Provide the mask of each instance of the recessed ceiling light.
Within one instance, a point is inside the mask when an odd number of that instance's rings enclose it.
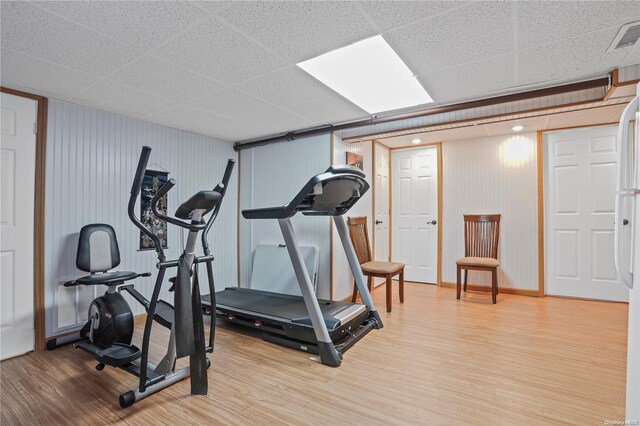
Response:
[[[515,125],[517,126],[513,126],[512,129],[513,131],[518,132],[524,129],[524,126],[520,125]]]
[[[422,142],[422,140],[418,138],[416,138],[412,140],[413,145],[414,144],[418,144]]]
[[[297,64],[302,69],[332,89],[369,113],[374,113],[434,102],[404,62],[381,36],[375,36]]]

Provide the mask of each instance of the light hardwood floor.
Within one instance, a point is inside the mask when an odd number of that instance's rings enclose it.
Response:
[[[488,293],[466,293],[464,300],[456,301],[455,290],[407,282],[404,306],[399,304],[396,290],[392,314],[381,313],[386,328],[371,333],[346,354],[342,367],[335,369],[309,361],[307,354],[268,344],[256,336],[220,326],[209,376],[210,387],[208,397],[190,396],[188,379],[123,410],[117,405],[118,394],[137,385],[134,377],[109,367],[100,373],[94,369],[96,362],[87,354],[67,346],[51,352],[33,353],[0,363],[1,387],[1,425],[21,424],[255,424],[479,424],[603,424],[604,419],[624,419],[627,311],[627,304],[530,297],[500,294],[494,306]],[[384,288],[374,291],[375,302],[384,309]],[[165,341],[168,333],[158,332],[152,338],[157,347]]]

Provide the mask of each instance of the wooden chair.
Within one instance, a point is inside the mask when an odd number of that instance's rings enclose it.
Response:
[[[356,217],[352,218],[348,218],[348,224],[350,237],[363,273],[368,279],[367,285],[370,291],[372,291],[373,283],[373,277],[381,277],[386,279],[386,308],[387,312],[392,312],[392,277],[399,274],[399,292],[400,302],[404,303],[404,269],[405,265],[401,263],[376,261],[371,261],[371,252],[368,235],[367,221],[367,217]],[[352,303],[356,300],[358,291],[354,281],[354,286],[352,298]]]
[[[464,291],[467,292],[467,278],[468,270],[488,271],[492,273],[492,301],[495,305],[498,292],[497,271],[500,262],[497,259],[499,238],[500,214],[495,214],[491,215],[464,215],[465,243],[465,257],[457,260],[457,299],[460,299],[461,293],[461,271],[464,270]]]

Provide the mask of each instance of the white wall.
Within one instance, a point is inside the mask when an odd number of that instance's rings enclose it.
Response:
[[[326,170],[330,164],[330,134],[312,137],[245,150],[241,152],[240,199],[240,209],[276,206],[288,203],[295,196],[311,177]],[[330,268],[329,259],[330,248],[329,217],[308,217],[298,214],[292,220],[300,245],[317,246],[320,252],[320,257],[317,287],[317,296],[324,298],[329,298],[330,282]],[[277,220],[247,220],[240,217],[240,281],[242,286],[249,285],[253,252],[257,244],[279,244],[284,242]]]
[[[346,152],[349,151],[363,156],[363,167],[367,182],[372,186],[369,190],[347,214],[347,217],[367,216],[368,229],[370,242],[372,238],[373,222],[373,210],[372,206],[373,196],[373,163],[372,142],[370,141],[353,144],[345,144],[339,136],[334,135],[334,165],[342,165],[346,164]],[[352,294],[353,288],[353,277],[350,269],[336,229],[333,226],[333,247],[334,253],[333,258],[334,300],[340,300]]]
[[[231,143],[114,114],[51,99],[49,105],[46,163],[45,305],[46,313],[46,335],[51,336],[71,325],[86,322],[88,304],[94,298],[94,287],[59,288],[59,281],[75,278],[85,274],[75,268],[78,232],[83,225],[98,222],[108,223],[114,227],[118,237],[122,261],[118,269],[152,273],[152,277],[135,279],[136,288],[147,297],[151,296],[156,270],[156,256],[154,251],[138,251],[139,230],[128,219],[127,210],[128,197],[139,154],[144,144],[153,148],[148,168],[163,168],[170,172],[170,177],[177,178],[177,186],[169,194],[169,208],[172,212],[193,193],[204,188],[213,188],[221,179],[228,158],[237,158]],[[215,257],[215,276],[218,290],[227,285],[236,285],[236,237],[237,171],[234,171],[220,214],[210,234],[210,243]],[[181,251],[179,229],[169,225],[167,258],[176,258]],[[135,301],[128,300],[135,314],[144,310]],[[171,302],[172,296],[165,286],[161,296]],[[208,293],[205,273],[201,282],[202,291]],[[95,288],[97,294],[103,293],[105,288]]]
[[[456,282],[456,259],[464,256],[463,214],[501,213],[499,257],[501,264],[499,271],[499,287],[538,290],[537,198],[536,134],[532,133],[514,136],[499,136],[468,140],[444,142],[442,146],[443,164],[443,227],[442,278],[444,282]],[[469,271],[469,283],[490,285],[490,273]],[[526,154],[526,158],[516,162],[507,162],[509,155]]]

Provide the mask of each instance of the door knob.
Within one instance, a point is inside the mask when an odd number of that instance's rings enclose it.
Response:
[[[431,223],[432,225],[436,225],[437,223],[437,221],[435,220],[433,220],[428,223]]]
[[[382,222],[384,221],[376,220],[375,223],[377,225],[384,223]]]
[[[629,220],[627,219],[623,219],[622,225],[623,223],[623,225],[627,225],[629,224]]]

